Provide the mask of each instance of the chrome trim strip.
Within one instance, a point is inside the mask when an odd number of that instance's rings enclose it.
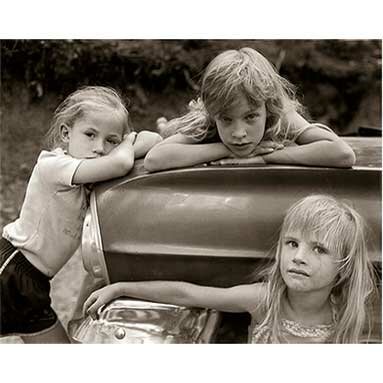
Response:
[[[96,195],[93,191],[90,196],[90,205],[85,217],[83,229],[82,242],[82,253],[84,268],[92,275],[96,278],[100,278],[104,280],[107,285],[110,281],[105,261],[98,218],[97,210]]]

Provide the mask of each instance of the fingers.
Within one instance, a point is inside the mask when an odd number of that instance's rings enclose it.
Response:
[[[128,134],[125,134],[123,138],[123,140],[128,142],[132,145],[133,145],[135,141],[137,136],[137,132],[132,132]]]
[[[270,147],[267,147],[257,146],[251,154],[251,156],[258,156],[268,154],[274,152],[274,149]]]
[[[87,312],[90,306],[96,301],[97,297],[92,293],[86,300],[83,305],[83,314],[85,315]]]

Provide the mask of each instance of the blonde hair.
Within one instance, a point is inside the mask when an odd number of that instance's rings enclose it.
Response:
[[[367,308],[371,298],[376,291],[373,268],[366,249],[365,226],[363,218],[351,207],[346,203],[327,195],[311,195],[295,203],[288,211],[283,222],[276,251],[275,264],[270,268],[267,294],[264,303],[267,314],[261,326],[270,326],[273,341],[278,342],[281,305],[282,298],[286,292],[287,288],[280,272],[280,263],[282,240],[286,232],[299,230],[303,236],[316,236],[320,242],[324,242],[329,249],[340,256],[339,261],[339,274],[331,293],[331,297],[337,309],[337,318],[332,342],[337,343],[358,343],[366,324],[370,324]]]
[[[50,149],[64,146],[60,134],[60,129],[63,124],[72,127],[75,121],[95,111],[105,111],[108,113],[116,113],[121,116],[124,126],[124,134],[133,130],[130,120],[128,112],[121,98],[115,90],[111,88],[99,86],[87,86],[77,90],[68,96],[56,109],[54,113],[50,128],[46,135],[46,143]]]
[[[301,110],[303,106],[296,100],[294,86],[278,74],[270,62],[262,55],[254,49],[245,47],[238,50],[227,50],[215,57],[208,65],[203,75],[201,89],[201,98],[189,104],[189,111],[186,115],[169,121],[167,129],[173,133],[178,132],[193,138],[198,142],[210,139],[217,135],[217,129],[213,118],[233,106],[239,95],[245,95],[250,105],[258,105],[264,101],[267,113],[265,138],[282,142],[288,139],[289,126],[281,123],[282,118],[286,112],[293,110]]]

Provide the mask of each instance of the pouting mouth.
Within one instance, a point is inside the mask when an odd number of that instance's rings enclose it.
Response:
[[[242,143],[232,143],[231,145],[240,147],[249,145],[252,143],[250,142],[244,142]]]
[[[294,269],[290,269],[289,268],[288,273],[299,275],[300,275],[308,277],[311,276],[306,272],[304,270],[296,269],[292,268]]]

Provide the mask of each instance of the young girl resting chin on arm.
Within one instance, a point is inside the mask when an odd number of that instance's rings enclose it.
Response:
[[[355,162],[355,155],[351,148],[330,129],[321,123],[309,123],[301,114],[302,107],[295,97],[293,86],[285,79],[279,75],[267,59],[251,47],[237,50],[227,50],[213,59],[204,72],[201,87],[201,98],[188,104],[190,111],[185,115],[167,122],[165,118],[158,119],[158,127],[165,137],[171,135],[150,151],[145,158],[145,166],[148,171],[156,171],[164,169],[184,167],[207,162],[218,164],[258,164],[271,163],[314,166],[351,167]]]
[[[150,148],[162,139],[158,134],[146,131],[138,133],[132,131],[128,112],[117,93],[111,89],[103,87],[85,87],[69,95],[55,111],[48,138],[52,151],[43,150],[40,154],[29,181],[24,202],[18,219],[4,227],[0,245],[0,336],[20,335],[25,343],[60,343],[69,342],[67,335],[51,305],[50,294],[50,281],[69,259],[80,244],[83,222],[88,205],[89,184],[125,175],[130,171],[134,164],[134,159],[145,154]]]

